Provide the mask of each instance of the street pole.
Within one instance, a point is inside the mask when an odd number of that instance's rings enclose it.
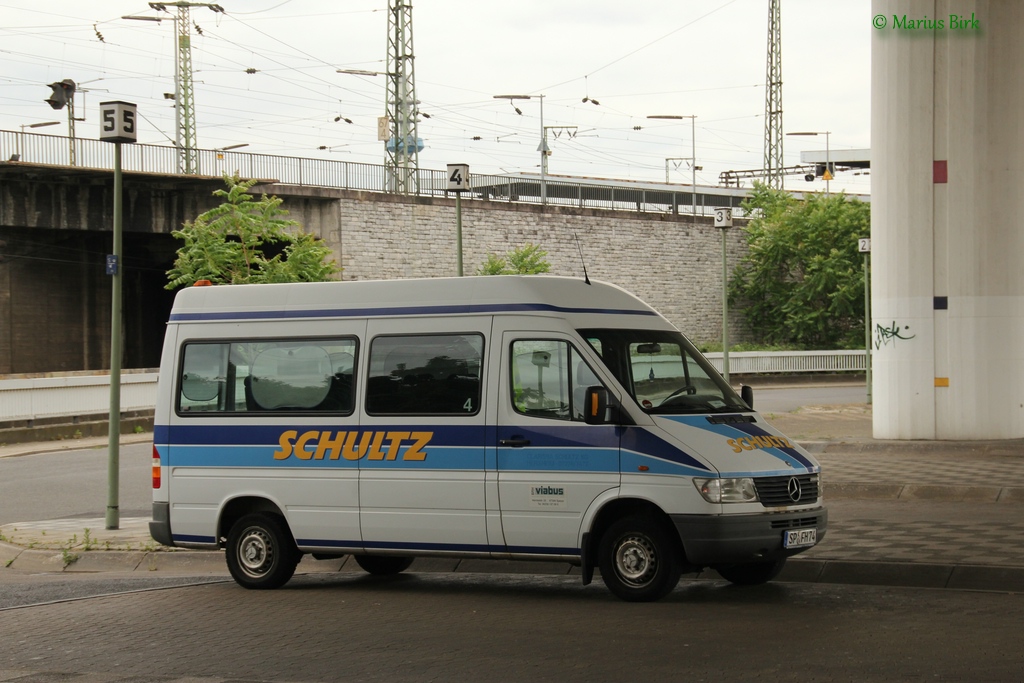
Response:
[[[825,132],[826,142],[826,197],[830,197],[830,180],[832,175],[832,171],[830,161],[830,132]]]
[[[463,265],[462,206],[461,201],[462,192],[471,189],[469,166],[465,164],[447,164],[447,173],[448,181],[447,190],[456,194],[455,204],[456,218],[457,274],[461,278],[464,274]]]
[[[55,125],[59,125],[60,121],[48,121],[50,122],[45,122],[30,124],[20,124],[21,132],[19,140],[18,150],[19,160],[26,161],[25,154],[25,129],[28,128],[33,129]]]
[[[723,313],[723,329],[722,333],[723,345],[723,376],[727,383],[730,381],[729,356],[728,317],[728,277],[727,254],[727,231],[724,226],[721,230],[722,236],[722,291]]]
[[[830,131],[799,131],[786,133],[787,136],[813,136],[824,135],[826,138],[826,167],[823,176],[826,183],[826,197],[830,197],[830,182],[832,175],[832,170],[830,160]]]
[[[546,205],[547,201],[546,183],[547,159],[548,146],[547,145],[546,130],[544,126],[543,103],[544,95],[540,93],[540,115],[541,137],[541,144],[540,148],[541,156],[541,199],[542,205]]]
[[[106,530],[119,529],[119,459],[121,364],[122,358],[122,286],[123,266],[121,262],[123,226],[123,201],[121,155],[121,142],[134,143],[137,138],[137,112],[135,104],[118,101],[100,103],[100,140],[114,143],[113,212],[113,251],[107,258],[106,271],[111,277],[112,296],[111,301],[110,382],[108,442],[108,486],[105,522]]]
[[[723,330],[722,334],[723,352],[723,377],[728,384],[730,380],[729,359],[728,314],[728,276],[727,253],[727,230],[732,227],[732,208],[715,208],[714,226],[722,231],[722,272]]]
[[[697,168],[696,161],[695,138],[695,123],[696,115],[648,115],[647,119],[676,120],[681,120],[689,118],[691,121],[691,185],[692,207],[693,220],[696,221],[696,205],[697,201],[696,196],[697,191],[696,186],[696,172]],[[668,183],[668,160],[666,160],[666,183]]]
[[[123,214],[121,156],[121,142],[115,142],[114,158],[113,217],[113,247],[112,260],[108,260],[108,273],[112,267],[111,334],[111,343],[108,449],[108,489],[105,521],[107,530],[119,529],[119,458],[120,412],[121,344],[122,272],[120,261],[122,249],[122,228]]]
[[[457,276],[463,277],[463,252],[462,219],[461,192],[456,192],[456,216],[457,238]]]
[[[693,213],[694,221],[696,221],[696,161],[695,138],[695,121],[696,115],[692,115],[688,117],[691,119],[691,153],[692,157],[691,162],[691,171],[693,205],[692,209]]]
[[[544,125],[543,108],[543,104],[544,94],[539,94],[540,104],[540,144],[538,148],[541,154],[540,175],[540,192],[542,205],[546,205],[547,199],[546,185],[547,167],[547,156],[548,148],[546,140],[546,129]],[[508,99],[518,115],[522,116],[522,111],[514,105],[514,100],[530,100],[535,96],[529,95],[523,95],[511,94],[509,95],[494,95],[493,99]]]

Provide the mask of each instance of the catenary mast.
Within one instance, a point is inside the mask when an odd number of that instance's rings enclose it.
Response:
[[[782,67],[781,62],[781,19],[780,8],[781,0],[769,0],[769,12],[767,52],[764,151],[764,181],[770,188],[783,189],[784,168],[783,149]]]

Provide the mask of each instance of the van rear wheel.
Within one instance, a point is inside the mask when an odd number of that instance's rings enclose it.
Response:
[[[414,558],[406,557],[371,555],[356,555],[355,560],[363,570],[373,575],[384,576],[397,574],[409,568],[413,562]]]
[[[639,602],[656,601],[670,593],[678,583],[681,573],[680,549],[666,528],[655,519],[647,515],[628,517],[613,523],[602,537],[599,544],[598,561],[602,579],[612,593],[623,600]]]
[[[777,560],[765,562],[756,562],[727,565],[721,565],[713,567],[724,579],[736,585],[750,586],[763,584],[775,578],[782,570],[786,561],[786,557]]]
[[[237,583],[248,589],[273,589],[284,585],[293,575],[301,555],[297,548],[284,520],[280,516],[263,513],[255,513],[244,516],[235,523],[229,532],[226,549],[226,560],[230,573]]]

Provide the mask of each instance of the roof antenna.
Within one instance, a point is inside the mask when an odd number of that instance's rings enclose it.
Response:
[[[578,235],[574,230],[574,235],[580,255],[584,274],[585,282],[589,286],[591,283],[587,273],[585,261],[579,239],[578,240]]]

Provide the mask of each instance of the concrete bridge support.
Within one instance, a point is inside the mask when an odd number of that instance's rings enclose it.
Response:
[[[872,305],[874,341],[874,437],[886,439],[1003,439],[1024,437],[1024,232],[1024,195],[1019,188],[1024,159],[1024,3],[995,0],[874,0],[872,15],[886,17],[887,28],[872,30]],[[942,20],[943,24],[930,30],[895,28],[897,18]],[[977,27],[950,18],[977,19]]]

